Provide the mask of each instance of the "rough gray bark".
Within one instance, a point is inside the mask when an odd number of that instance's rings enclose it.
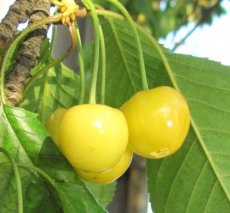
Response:
[[[6,79],[7,83],[5,87],[5,92],[7,103],[11,105],[15,105],[22,99],[22,95],[25,84],[30,75],[30,71],[35,65],[37,61],[40,56],[40,48],[43,41],[46,36],[47,32],[47,26],[42,26],[42,27],[30,33],[23,43],[20,46],[16,56],[16,61],[15,65],[8,75]],[[29,26],[37,21],[49,16],[50,3],[49,0],[37,0],[34,4],[31,13],[29,17]]]
[[[12,5],[11,5],[7,14],[0,24],[0,48],[7,46],[13,39],[15,31],[20,23],[27,21],[28,18],[32,11],[33,5],[33,0],[16,0],[16,2]]]

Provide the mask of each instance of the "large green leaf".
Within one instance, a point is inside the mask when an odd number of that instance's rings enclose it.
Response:
[[[195,212],[230,212],[230,143],[229,139],[230,125],[229,121],[230,117],[229,111],[230,101],[230,68],[206,59],[201,59],[190,56],[171,54],[165,50],[166,57],[172,69],[170,80],[161,59],[152,42],[150,37],[140,30],[140,34],[148,80],[150,88],[160,85],[173,85],[178,87],[187,100],[191,111],[192,125],[186,141],[182,149],[174,155],[163,160],[149,160],[147,165],[148,169],[148,179],[150,198],[153,205],[153,209],[155,213],[167,212],[171,213],[188,212],[194,213]],[[106,103],[118,107],[120,106],[136,91],[141,89],[141,83],[139,71],[139,61],[135,41],[131,29],[125,21],[121,21],[109,19],[102,22],[103,29],[106,42],[106,51],[108,60],[107,65]]]
[[[0,126],[0,146],[8,150],[18,163],[31,167],[37,167],[41,169],[52,178],[55,186],[55,189],[34,170],[20,169],[21,177],[23,188],[24,212],[43,212],[45,213],[60,212],[62,208],[68,213],[72,213],[74,209],[80,212],[106,212],[104,208],[95,200],[93,196],[84,183],[77,177],[68,163],[59,152],[54,144],[50,141],[46,131],[36,115],[21,108],[14,108],[1,105],[0,108],[0,115],[1,119]],[[17,200],[15,180],[12,169],[9,165],[8,160],[2,153],[0,156],[0,165],[1,169],[0,180],[1,181],[0,190],[1,199],[0,206],[0,212],[5,213],[12,212],[17,212]]]

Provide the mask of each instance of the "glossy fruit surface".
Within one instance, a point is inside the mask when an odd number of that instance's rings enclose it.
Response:
[[[71,108],[66,112],[61,121],[59,129],[59,141],[60,149],[71,164],[75,168],[90,172],[101,172],[112,168],[119,161],[127,146],[128,142],[128,128],[126,120],[123,114],[120,110],[105,105],[97,104],[82,104]]]
[[[60,123],[61,120],[63,116],[66,111],[66,109],[62,108],[58,108],[60,109],[55,110],[50,116],[48,119],[47,123],[46,124],[47,129],[50,135],[57,146],[58,146],[58,131]]]
[[[125,116],[129,127],[129,143],[134,152],[141,156],[149,158],[161,158],[172,154],[180,148],[184,141],[189,129],[190,123],[190,115],[188,106],[183,96],[171,87],[162,86],[150,90],[138,92],[133,96],[123,105],[121,109]]]
[[[108,184],[114,181],[120,177],[122,175],[123,175],[128,168],[132,160],[133,153],[132,152],[130,149],[127,149],[122,156],[118,163],[111,169],[104,172],[98,173],[94,173],[86,172],[82,170],[78,170],[76,169],[77,174],[84,180],[87,180],[85,181],[101,184]]]

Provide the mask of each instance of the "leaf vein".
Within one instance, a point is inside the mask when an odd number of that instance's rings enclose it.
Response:
[[[171,183],[170,187],[165,203],[164,208],[164,212],[166,212],[167,207],[170,196],[173,190],[173,188],[176,182],[176,180],[180,172],[183,167],[184,163],[185,165],[186,160],[188,157],[195,143],[196,139],[194,138],[185,157],[181,163],[179,169],[178,169],[176,174],[173,179],[172,184]]]

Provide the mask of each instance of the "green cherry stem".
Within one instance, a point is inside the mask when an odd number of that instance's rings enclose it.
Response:
[[[131,28],[134,34],[134,38],[136,42],[137,46],[138,56],[140,64],[140,72],[141,76],[142,84],[143,89],[146,90],[148,89],[148,84],[146,72],[145,67],[144,58],[141,44],[137,29],[136,30],[136,26],[131,17],[129,13],[121,3],[116,0],[106,0],[111,3],[119,9],[126,19],[130,25]]]
[[[96,9],[97,16],[98,15],[108,17],[109,17],[120,20],[124,20],[124,16],[115,12],[103,9]]]
[[[79,64],[80,80],[80,91],[79,100],[79,104],[82,104],[84,102],[85,86],[85,73],[84,62],[83,51],[81,37],[78,25],[77,24],[76,22],[75,35],[76,33],[77,43],[77,47],[78,51],[77,52]]]
[[[99,27],[99,37],[100,41],[101,57],[101,67],[102,79],[101,88],[100,103],[103,104],[104,104],[105,100],[105,94],[106,78],[106,56],[105,41],[103,31],[101,25]]]
[[[105,40],[103,30],[100,24],[99,26],[99,38],[100,42],[101,56],[101,88],[100,99],[100,103],[103,104],[105,103],[105,95],[106,79],[106,55]],[[104,10],[101,6],[97,5],[96,6],[96,12],[98,16],[97,9],[98,8],[99,8],[103,10]]]
[[[152,44],[154,46],[158,53],[161,58],[164,65],[167,73],[171,81],[173,86],[176,90],[180,92],[179,86],[178,85],[173,74],[173,72],[166,55],[161,47],[158,43],[156,39],[140,27],[139,26],[140,31],[142,31]]]
[[[9,152],[5,149],[1,147],[0,148],[0,152],[4,153],[8,158],[13,168],[14,173],[16,181],[17,189],[18,205],[18,213],[23,213],[23,201],[22,186],[20,176],[19,170],[17,165],[14,159]]]
[[[94,53],[93,62],[93,66],[92,70],[93,74],[91,82],[89,99],[89,103],[94,104],[96,103],[96,94],[97,80],[98,74],[99,56],[100,49],[99,30],[99,25],[100,25],[98,17],[94,5],[91,0],[84,0],[82,1],[85,6],[90,9],[93,22],[94,32]]]

